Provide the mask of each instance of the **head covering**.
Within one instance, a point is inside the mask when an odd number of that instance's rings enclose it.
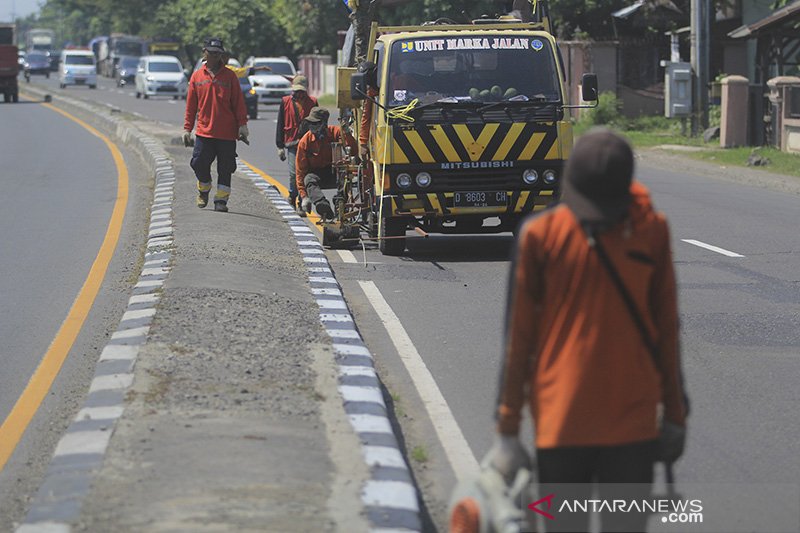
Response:
[[[329,118],[330,114],[328,110],[320,107],[315,107],[311,109],[311,110],[305,120],[310,123],[316,123],[327,122]]]
[[[615,223],[626,215],[631,201],[630,190],[634,165],[633,153],[630,145],[623,137],[604,128],[597,128],[589,131],[578,139],[566,164],[564,178],[562,199],[581,222]]]
[[[204,43],[204,50],[211,52],[215,52],[224,53],[225,51],[223,42],[220,38],[216,37],[208,38]]]
[[[308,80],[306,76],[299,74],[292,79],[291,91],[308,91]]]

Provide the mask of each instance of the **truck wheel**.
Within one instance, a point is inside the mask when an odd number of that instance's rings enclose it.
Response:
[[[8,93],[4,93],[4,102],[7,103],[10,101],[10,95]]]
[[[395,218],[385,217],[382,221],[382,237],[401,237],[405,235],[407,225],[404,219],[400,218]],[[379,241],[379,250],[383,255],[392,256],[400,256],[405,250],[406,242],[406,238],[392,238],[388,239],[383,239]]]
[[[18,93],[14,92],[11,97],[13,103],[18,103],[19,97],[18,98]]]
[[[248,114],[248,118],[252,120],[254,120],[258,119],[258,114],[257,110]]]
[[[141,93],[137,91],[135,95],[135,96],[138,100],[141,96]]]

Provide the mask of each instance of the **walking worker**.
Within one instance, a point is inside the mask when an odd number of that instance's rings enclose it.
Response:
[[[306,118],[309,129],[300,140],[297,146],[296,165],[296,184],[301,202],[301,207],[306,213],[310,213],[313,205],[318,215],[324,219],[332,219],[334,214],[329,203],[321,191],[324,186],[330,187],[336,180],[332,167],[332,143],[343,142],[356,154],[357,144],[354,138],[348,133],[343,133],[339,126],[328,126],[329,113],[326,109],[319,107],[313,107]]]
[[[276,131],[276,144],[280,161],[288,161],[289,173],[289,200],[292,206],[300,216],[306,216],[306,212],[300,208],[296,183],[296,164],[297,146],[303,134],[301,130],[301,124],[313,108],[318,106],[318,100],[308,94],[308,79],[302,75],[296,75],[292,81],[292,94],[283,97],[278,112]]]
[[[203,208],[207,205],[212,184],[211,164],[217,159],[217,190],[214,197],[214,211],[228,212],[227,204],[231,189],[231,176],[236,168],[236,142],[238,138],[249,145],[246,108],[240,84],[235,73],[226,67],[223,59],[225,51],[222,39],[212,38],[205,41],[203,51],[204,65],[192,74],[189,84],[186,104],[183,139],[186,146],[191,146],[191,133],[197,120],[197,128],[191,164],[198,181],[197,207]]]
[[[593,482],[600,483],[601,498],[613,490],[606,483],[644,484],[649,494],[655,461],[675,462],[683,451],[687,411],[680,366],[677,299],[668,225],[664,215],[654,210],[646,187],[633,180],[634,159],[630,145],[615,133],[600,129],[588,132],[577,141],[565,169],[562,203],[535,216],[522,226],[510,278],[504,361],[499,394],[496,441],[490,453],[490,463],[509,480],[526,458],[518,437],[523,404],[528,404],[533,422],[540,495],[587,496]],[[642,532],[648,516],[634,513],[603,514],[603,530],[623,527]],[[559,515],[545,522],[549,531],[587,531],[587,515]],[[555,483],[570,485],[577,493],[554,488]]]

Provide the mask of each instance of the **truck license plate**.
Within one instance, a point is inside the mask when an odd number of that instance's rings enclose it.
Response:
[[[471,191],[469,192],[455,192],[453,206],[457,208],[462,207],[470,207],[474,208],[487,207],[506,207],[508,204],[508,199],[507,192],[503,191]]]

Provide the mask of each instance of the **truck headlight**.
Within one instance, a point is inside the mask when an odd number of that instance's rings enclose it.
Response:
[[[527,184],[531,185],[535,184],[538,180],[538,172],[532,169],[528,169],[523,172],[522,177],[523,181]]]
[[[398,187],[403,188],[401,189],[406,189],[410,187],[412,182],[410,174],[406,173],[402,173],[397,176],[396,180]]]
[[[426,172],[421,172],[416,175],[416,181],[417,185],[424,188],[430,186],[432,179],[430,174]]]
[[[544,172],[543,177],[544,181],[547,185],[551,185],[555,183],[557,176],[555,171],[550,169],[549,169]]]

